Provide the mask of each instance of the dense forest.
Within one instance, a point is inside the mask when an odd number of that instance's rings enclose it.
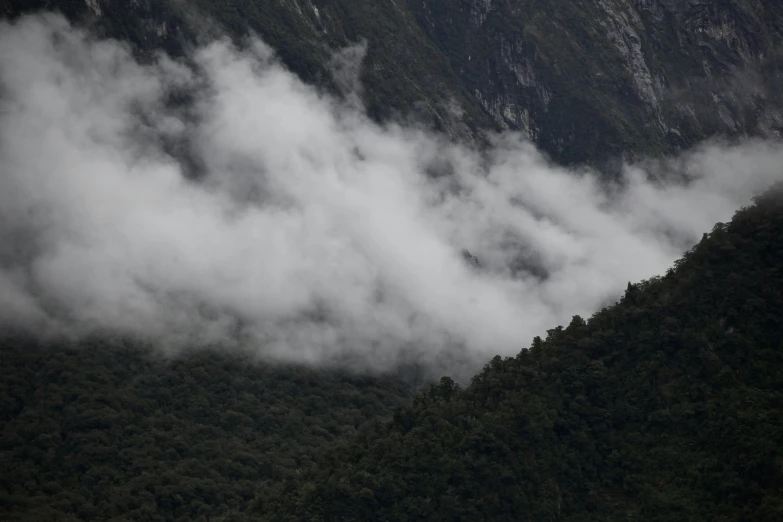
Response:
[[[718,224],[664,276],[629,285],[621,301],[585,320],[576,315],[567,327],[556,327],[511,358],[495,358],[463,389],[449,377],[410,400],[408,387],[396,380],[264,364],[211,351],[169,360],[131,342],[98,340],[77,347],[41,345],[24,338],[4,338],[0,355],[0,518],[11,520],[488,520],[639,520],[770,521],[783,519],[783,189],[781,183],[738,212],[729,224]]]
[[[213,351],[167,360],[150,348],[122,341],[96,341],[75,346],[34,343],[30,340],[6,338],[0,351],[0,519],[37,521],[92,520],[213,520],[230,512],[241,518],[246,508],[271,485],[312,466],[326,448],[347,443],[365,421],[386,416],[411,393],[400,381],[294,367],[267,366],[255,361]]]

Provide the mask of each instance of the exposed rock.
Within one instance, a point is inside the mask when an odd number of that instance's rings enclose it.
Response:
[[[360,2],[356,0],[227,0],[218,4],[204,0],[131,0],[87,0],[59,6],[73,19],[87,19],[100,33],[129,40],[143,54],[162,48],[175,53],[187,43],[225,31],[238,38],[252,31],[264,38],[302,79],[329,87],[328,63],[331,52],[367,39],[367,53],[361,72],[365,107],[374,119],[415,116],[455,138],[476,140],[480,129],[506,129],[524,131],[539,147],[561,162],[600,162],[626,153],[655,155],[670,152],[711,136],[780,136],[783,119],[783,4],[777,0],[549,0],[543,1],[479,0],[457,3],[447,0]],[[0,0],[0,13],[15,14],[52,5],[47,0]]]

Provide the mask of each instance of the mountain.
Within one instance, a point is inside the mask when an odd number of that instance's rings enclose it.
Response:
[[[394,413],[392,421],[366,424],[352,445],[330,460],[330,466],[306,473],[257,503],[257,513],[264,520],[539,520],[774,521],[783,518],[783,334],[783,243],[783,184],[779,184],[725,224],[720,223],[663,276],[630,285],[621,301],[585,320],[576,315],[568,326],[554,328],[515,357],[492,359],[464,390],[448,378]]]
[[[192,349],[183,357],[162,357],[167,347],[114,338],[48,341],[0,330],[0,520],[574,520],[780,520],[783,515],[783,357],[782,288],[783,186],[778,185],[738,212],[729,224],[720,223],[664,275],[628,287],[623,299],[586,320],[578,316],[509,358],[494,357],[464,388],[448,377],[418,396],[407,383],[417,378],[409,368],[401,378],[267,363],[236,353]],[[357,0],[84,0],[0,0],[0,15],[11,19],[42,9],[58,9],[98,34],[123,40],[143,62],[161,50],[186,60],[191,47],[227,34],[238,43],[251,32],[260,35],[298,76],[331,92],[350,92],[353,59],[363,55],[359,90],[369,115],[377,121],[401,120],[432,126],[454,139],[481,145],[486,131],[519,130],[562,164],[605,164],[625,155],[659,157],[713,136],[780,138],[783,119],[781,80],[783,5],[777,1],[566,0],[441,0],[365,2]],[[478,274],[493,262],[471,247],[461,251],[464,262]],[[554,183],[553,194],[570,187]]]
[[[783,97],[778,86],[783,78],[783,4],[775,0],[740,1],[604,0],[534,2],[529,0],[444,0],[368,2],[353,0],[224,0],[220,2],[168,0],[124,2],[97,0],[51,2],[44,0],[1,0],[0,13],[12,16],[42,8],[56,8],[103,34],[131,42],[142,55],[161,48],[178,55],[192,42],[226,33],[238,40],[253,30],[277,51],[284,63],[305,80],[337,88],[327,69],[333,51],[365,40],[366,54],[362,70],[363,95],[369,113],[378,120],[414,117],[461,139],[480,140],[483,129],[510,129],[524,131],[543,150],[562,163],[599,163],[624,155],[657,155],[674,151],[715,135],[730,137],[756,136],[779,137],[783,126]]]

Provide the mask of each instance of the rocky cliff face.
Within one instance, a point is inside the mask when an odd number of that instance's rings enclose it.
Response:
[[[588,161],[602,155],[631,151],[657,154],[713,135],[778,134],[781,128],[780,72],[783,4],[770,0],[738,1],[603,0],[567,1],[476,0],[457,3],[440,0],[425,0],[416,11],[421,24],[449,57],[451,63],[476,98],[500,126],[527,131],[540,146],[564,161]]]
[[[375,3],[356,0],[225,0],[221,2],[168,0],[67,0],[63,2],[0,0],[0,11],[10,15],[42,7],[57,8],[107,34],[131,41],[141,53],[159,48],[180,53],[183,44],[207,33],[227,32],[237,38],[253,30],[276,49],[286,64],[308,81],[331,84],[325,69],[331,50],[366,39],[367,49],[362,75],[365,102],[371,115],[379,119],[414,116],[458,138],[477,139],[479,129],[509,129],[525,131],[538,146],[563,163],[598,162],[623,154],[662,154],[714,135],[737,136],[752,135],[779,136],[783,127],[783,99],[779,86],[783,78],[783,3],[775,0],[390,0]]]

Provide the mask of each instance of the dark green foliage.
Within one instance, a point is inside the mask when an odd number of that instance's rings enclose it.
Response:
[[[619,304],[596,313],[588,322],[576,315],[568,326],[555,328],[513,358],[495,358],[461,391],[447,378],[408,406],[397,409],[391,422],[367,424],[336,466],[309,472],[290,484],[287,497],[261,500],[268,520],[548,520],[773,521],[783,519],[783,195],[782,184],[737,214],[730,224],[720,224],[664,276],[630,286]]]
[[[73,348],[5,340],[0,352],[0,519],[40,521],[76,519],[195,520],[229,513],[240,516],[256,495],[313,464],[327,447],[345,442],[366,420],[389,414],[407,396],[407,387],[395,381],[292,367],[271,367],[234,357],[205,352],[168,362],[141,348],[119,342],[96,342]]]

